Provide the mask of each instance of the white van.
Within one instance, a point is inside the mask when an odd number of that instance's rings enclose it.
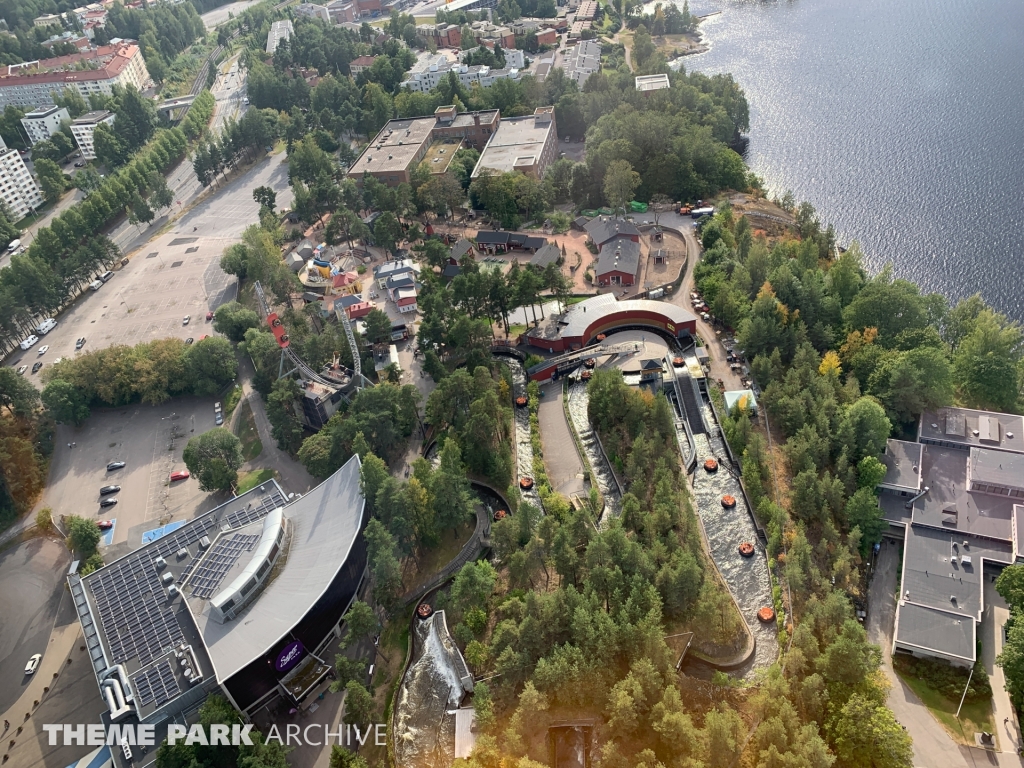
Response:
[[[105,283],[114,276],[114,272],[109,270],[97,276],[99,280]]]
[[[38,335],[45,335],[57,325],[57,321],[53,318],[48,318],[41,322],[39,326],[35,330]]]
[[[36,335],[31,335],[20,343],[20,348],[23,350],[28,350],[37,343],[39,339]]]
[[[18,249],[21,245],[21,241],[18,239],[14,239],[8,246],[7,250],[12,253]]]
[[[99,280],[96,280],[89,284],[89,288],[93,291],[97,291],[103,286],[103,282]]]

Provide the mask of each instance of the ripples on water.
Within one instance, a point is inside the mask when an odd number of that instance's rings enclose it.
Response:
[[[788,189],[817,208],[823,221],[835,224],[842,243],[858,238],[873,272],[892,261],[897,275],[916,281],[926,291],[938,291],[954,299],[979,291],[997,309],[1024,321],[1024,27],[1024,2],[1017,0],[906,0],[896,3],[879,0],[793,0],[789,2],[691,1],[693,13],[724,11],[701,25],[711,51],[682,60],[687,68],[711,74],[731,71],[745,91],[752,111],[748,161],[775,195]]]

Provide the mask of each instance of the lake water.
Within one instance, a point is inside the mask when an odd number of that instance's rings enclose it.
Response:
[[[693,13],[721,12],[701,24],[710,52],[681,60],[687,69],[709,73],[731,72],[745,90],[752,111],[747,160],[775,195],[791,188],[797,199],[811,201],[824,222],[834,223],[842,244],[859,239],[872,272],[892,261],[896,274],[955,299],[978,291],[998,310],[1024,321],[1024,3],[1020,0],[796,0],[773,2],[691,0]]]

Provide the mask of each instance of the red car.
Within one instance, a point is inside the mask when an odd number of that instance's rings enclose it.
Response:
[[[182,470],[180,471],[175,471],[170,474],[170,481],[174,482],[187,479],[190,477],[190,473],[186,470]]]
[[[97,526],[102,530],[107,530],[113,527],[114,524],[113,521],[107,520],[102,520],[97,522]]]
[[[210,311],[208,311],[206,315],[206,320],[208,321],[212,320],[214,316],[214,312]]]

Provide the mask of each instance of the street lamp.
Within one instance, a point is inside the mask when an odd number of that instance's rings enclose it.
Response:
[[[122,293],[119,289],[118,296],[122,299],[121,303],[125,305],[129,314],[133,311],[133,310],[128,303],[124,298]]]

